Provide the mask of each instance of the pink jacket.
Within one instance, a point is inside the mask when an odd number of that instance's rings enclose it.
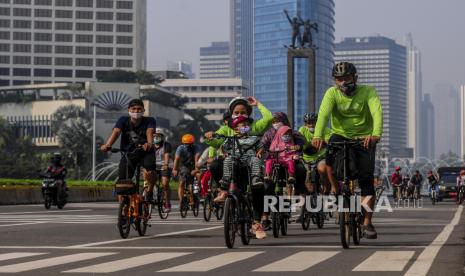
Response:
[[[293,159],[297,155],[296,151],[282,151],[282,150],[284,150],[288,147],[294,146],[295,144],[293,140],[293,139],[287,143],[285,143],[282,139],[282,135],[292,129],[289,127],[284,125],[279,128],[271,143],[269,150],[270,152],[277,151],[281,151],[279,154],[279,160],[282,161],[288,161]],[[272,154],[269,158],[273,158]]]

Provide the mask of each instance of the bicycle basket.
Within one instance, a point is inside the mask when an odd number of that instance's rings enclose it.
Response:
[[[118,180],[115,185],[115,191],[117,195],[131,195],[136,193],[136,184],[130,179],[121,179],[123,180]]]

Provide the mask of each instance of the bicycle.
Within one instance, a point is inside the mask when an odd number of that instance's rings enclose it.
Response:
[[[131,226],[138,232],[139,236],[144,236],[146,233],[147,227],[150,227],[149,221],[151,217],[152,208],[149,201],[145,200],[144,196],[139,193],[140,171],[140,164],[137,164],[135,171],[135,176],[136,182],[134,183],[132,179],[118,180],[115,186],[115,191],[118,196],[119,205],[118,214],[117,227],[122,238],[125,239],[129,236]],[[115,153],[121,152],[123,158],[125,158],[129,167],[128,151],[122,150],[123,149],[112,148],[110,152]]]
[[[379,200],[381,197],[385,189],[384,185],[382,184],[377,186],[376,185],[375,192],[375,207],[379,201]]]
[[[212,183],[213,179],[211,177],[208,183],[208,187],[207,194],[203,202],[203,210],[204,220],[208,222],[211,218],[212,213],[215,213],[217,220],[221,220],[223,218],[224,208],[223,204],[218,203],[214,202],[214,198],[216,198],[218,194],[218,193],[217,189],[212,187]]]
[[[302,207],[300,216],[301,220],[301,225],[303,230],[308,230],[310,226],[310,222],[313,222],[321,230],[324,226],[324,222],[327,218],[327,215],[331,216],[331,212],[327,214],[321,209],[317,212],[311,212],[307,210],[305,202]],[[312,193],[310,193],[310,203],[312,208],[318,207],[318,203],[317,203],[319,196],[323,194],[321,190],[322,188],[319,181],[319,174],[317,168],[317,166],[320,160],[317,160],[313,162],[307,162],[307,166],[311,177],[311,182],[314,183],[314,188]]]
[[[199,192],[198,194],[199,187],[197,177],[194,176],[194,178],[192,184],[189,183],[189,175],[185,174],[183,175],[184,195],[180,203],[180,207],[179,207],[182,219],[186,217],[189,210],[192,210],[194,217],[197,217],[199,214],[199,209],[200,203]],[[193,202],[190,205],[189,199],[192,195]],[[191,193],[190,186],[191,184],[192,186],[192,191]]]
[[[431,200],[433,205],[435,205],[438,201],[436,187],[437,186],[433,185],[431,187]]]
[[[154,193],[153,191],[154,198],[153,205],[151,206],[157,205],[158,214],[161,219],[167,219],[169,215],[169,212],[166,212],[165,207],[165,200],[167,197],[167,192],[164,187],[161,186],[162,181],[162,177],[161,170],[157,170],[157,178],[156,184],[154,187]]]
[[[341,150],[343,155],[343,173],[342,180],[339,179],[340,188],[343,199],[343,210],[339,212],[339,216],[338,220],[339,224],[340,236],[341,243],[344,249],[348,249],[350,246],[350,241],[351,237],[355,245],[359,245],[362,237],[362,226],[364,218],[363,207],[361,211],[347,211],[347,208],[350,208],[350,200],[353,195],[357,203],[359,194],[355,193],[355,183],[349,178],[349,161],[350,163],[349,148],[362,145],[362,141],[358,140],[345,140],[340,142],[333,142],[328,145],[329,148],[337,148]]]
[[[461,205],[463,203],[465,194],[465,185],[460,185],[458,189],[457,198],[457,202],[456,200],[457,205]]]
[[[250,190],[251,176],[249,165],[241,163],[240,159],[243,154],[243,151],[236,136],[227,136],[216,134],[215,133],[214,138],[226,139],[225,144],[231,147],[231,156],[233,160],[231,179],[229,185],[228,195],[224,205],[224,233],[225,243],[228,248],[234,248],[235,236],[239,233],[243,245],[249,245],[252,237],[251,231],[253,219],[251,200],[251,192]],[[251,138],[257,138],[260,136],[248,136]],[[237,149],[241,154],[236,154]],[[258,138],[256,142],[258,144]]]

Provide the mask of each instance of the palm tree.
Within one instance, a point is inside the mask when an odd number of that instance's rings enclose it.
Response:
[[[188,109],[184,110],[186,114],[189,118],[184,119],[179,122],[177,126],[177,133],[174,133],[175,141],[179,141],[180,137],[184,134],[189,133],[193,134],[198,140],[206,132],[215,130],[218,126],[214,123],[208,120],[206,117],[208,114],[206,110],[198,108],[199,109],[189,110]]]

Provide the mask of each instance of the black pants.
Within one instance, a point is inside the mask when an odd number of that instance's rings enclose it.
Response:
[[[213,178],[216,183],[220,183],[221,178],[222,180],[223,172],[223,159],[219,158],[214,160],[213,160],[210,165],[210,170]]]
[[[352,150],[354,154],[355,160],[353,160],[358,171],[358,180],[361,191],[361,196],[375,195],[374,182],[375,158],[376,147],[374,144],[367,149],[360,145],[352,147]],[[339,149],[334,148],[333,150],[327,150],[326,163],[327,165],[332,168],[334,163],[336,154]],[[340,142],[348,139],[342,136],[336,134],[331,136],[329,143],[334,142]]]
[[[142,150],[137,150],[134,152],[128,153],[127,159],[123,157],[119,164],[119,180],[126,179],[132,179],[134,175],[136,167],[139,164],[148,171],[156,171],[156,161],[154,152],[150,151],[146,152]]]

